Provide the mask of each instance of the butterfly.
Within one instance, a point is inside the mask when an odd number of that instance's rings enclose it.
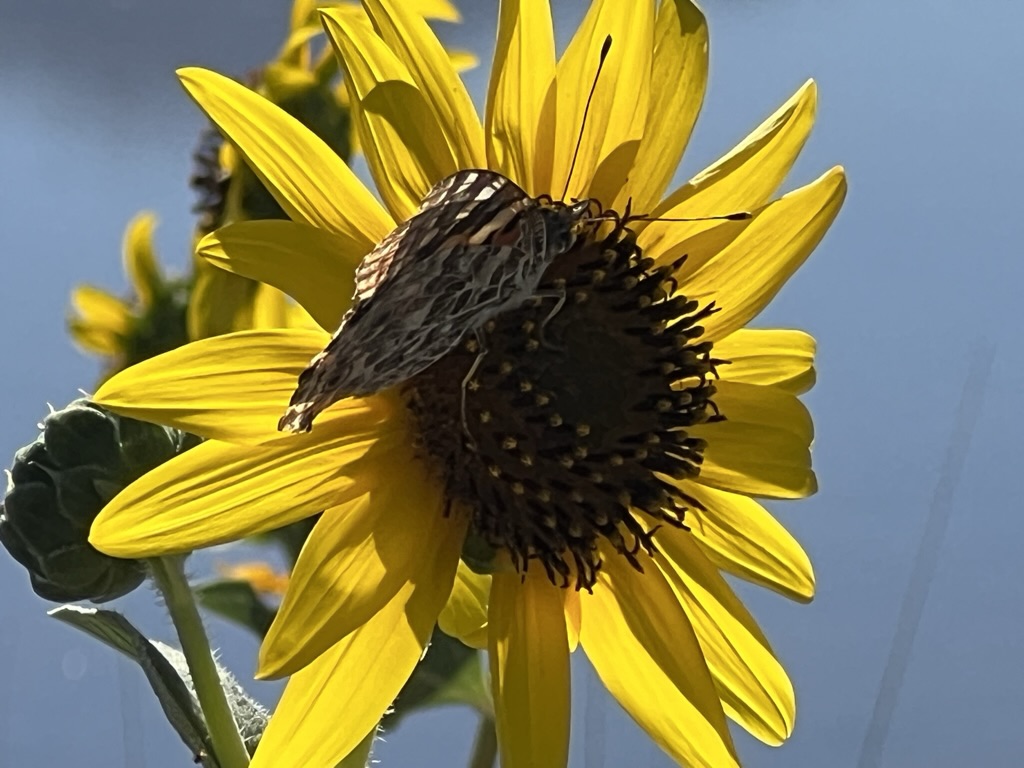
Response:
[[[566,203],[546,196],[533,197],[504,175],[490,170],[471,169],[456,172],[437,183],[423,199],[416,213],[386,236],[360,263],[355,273],[355,292],[352,304],[329,343],[299,376],[297,387],[277,428],[284,431],[307,432],[321,411],[345,397],[369,395],[410,379],[455,348],[467,333],[476,332],[490,319],[535,297],[544,271],[573,245],[589,224],[603,220],[592,214],[596,201],[588,199]]]

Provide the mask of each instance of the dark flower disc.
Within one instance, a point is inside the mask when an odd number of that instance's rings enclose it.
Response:
[[[710,342],[701,342],[701,321],[715,310],[679,295],[672,275],[679,264],[659,266],[643,255],[630,228],[619,224],[608,237],[583,239],[546,273],[540,297],[487,323],[479,334],[468,334],[459,348],[408,382],[404,391],[416,424],[420,452],[441,474],[449,499],[472,511],[472,536],[497,549],[505,549],[520,572],[536,559],[555,584],[591,589],[601,562],[597,545],[601,536],[639,569],[638,550],[654,551],[653,534],[632,512],[636,509],[672,526],[683,526],[686,509],[698,505],[672,482],[699,474],[705,442],[688,434],[689,426],[721,418],[712,401],[716,364]]]

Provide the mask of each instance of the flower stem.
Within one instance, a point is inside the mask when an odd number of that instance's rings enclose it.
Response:
[[[482,715],[479,723],[474,741],[473,750],[468,768],[493,768],[496,761],[498,745],[494,719],[488,715]]]
[[[220,681],[218,670],[190,587],[184,575],[184,556],[166,556],[148,560],[156,585],[163,596],[180,641],[198,700],[209,729],[212,743],[218,763],[224,768],[245,768],[249,763],[249,758]]]

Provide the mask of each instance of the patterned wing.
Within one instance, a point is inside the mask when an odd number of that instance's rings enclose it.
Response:
[[[479,170],[464,170],[455,173],[438,182],[425,196],[413,217],[398,226],[362,260],[356,270],[353,305],[335,336],[341,333],[347,319],[358,311],[360,305],[371,297],[388,278],[393,263],[397,272],[403,265],[438,248],[448,239],[476,235],[475,242],[479,244],[486,235],[486,221],[479,221],[496,211],[506,207],[518,212],[529,200],[527,194],[511,180],[495,172]],[[476,225],[485,231],[469,232]]]
[[[372,394],[419,373],[455,346],[482,307],[494,305],[512,287],[495,274],[503,265],[523,261],[521,213],[533,204],[527,193],[505,177],[491,171],[464,170],[447,177],[432,188],[413,217],[399,226],[363,259],[356,271],[354,302],[328,345],[299,377],[299,383],[278,429],[308,432],[316,416],[331,404],[347,396]]]

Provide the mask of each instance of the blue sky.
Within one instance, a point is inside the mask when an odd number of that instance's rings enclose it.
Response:
[[[1024,665],[1020,664],[1024,522],[1015,483],[1023,423],[1024,361],[1016,314],[1024,278],[1019,179],[1024,178],[1021,24],[1024,8],[1004,0],[967,4],[943,0],[815,2],[808,0],[706,0],[711,34],[711,85],[680,179],[727,151],[812,75],[819,83],[818,126],[785,188],[806,183],[837,162],[846,166],[851,181],[848,202],[829,236],[756,324],[809,329],[819,340],[819,383],[807,399],[816,420],[815,462],[822,491],[812,500],[772,506],[815,560],[819,596],[809,607],[740,587],[792,676],[798,693],[798,727],[787,747],[774,751],[740,736],[740,750],[751,766],[855,766],[950,440],[967,449],[958,482],[938,496],[951,515],[926,603],[880,765],[889,766],[1012,765],[1024,755]],[[95,381],[97,366],[72,348],[63,327],[68,291],[80,280],[122,289],[119,250],[123,226],[142,207],[161,215],[158,245],[167,262],[185,265],[191,229],[188,158],[202,121],[173,78],[174,67],[196,63],[239,75],[274,53],[287,14],[283,0],[96,1],[91,3],[7,4],[0,12],[0,162],[5,182],[0,203],[0,323],[5,370],[0,382],[4,414],[0,456],[31,440],[48,401],[60,406]],[[136,672],[97,645],[48,619],[17,566],[0,556],[0,764],[170,767],[189,763]],[[669,765],[578,665],[574,766]],[[462,764],[472,736],[472,718],[460,710],[443,710],[411,719],[379,750],[385,766]],[[466,24],[442,28],[444,39],[488,59],[494,21],[491,1],[466,6]],[[961,391],[980,348],[995,350],[985,389],[971,391],[979,413],[971,435],[953,435]],[[211,631],[241,678],[252,672],[255,641],[219,622]],[[124,602],[148,632],[168,640],[171,630],[145,589]],[[556,13],[564,23],[582,14],[583,0],[555,0]],[[479,100],[486,83],[486,64],[466,79]],[[225,554],[209,552],[193,564],[200,575]],[[260,684],[255,694],[269,701],[275,689]]]

